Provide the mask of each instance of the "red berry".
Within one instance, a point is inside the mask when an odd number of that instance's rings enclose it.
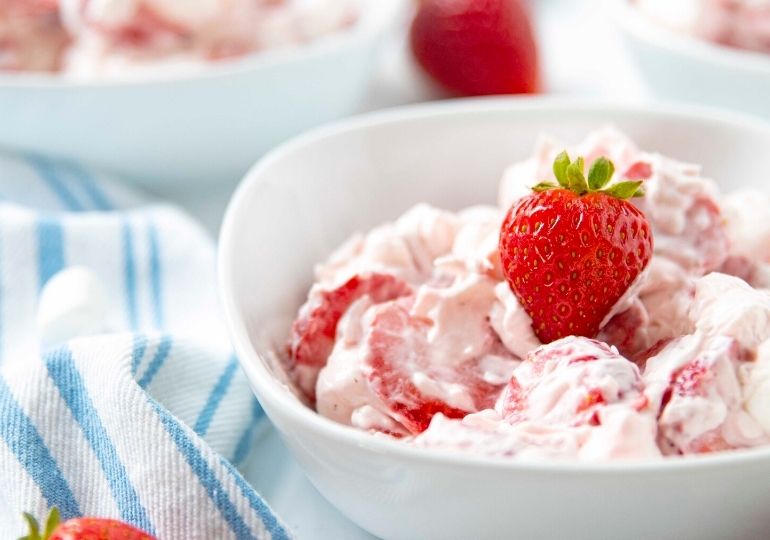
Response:
[[[29,534],[20,540],[156,540],[156,538],[133,526],[114,519],[89,517],[73,518],[60,523],[60,514],[57,508],[53,506],[42,529],[36,519],[26,512],[24,516],[29,528]]]
[[[481,95],[537,92],[537,51],[526,7],[522,0],[422,0],[411,28],[411,47],[418,62],[430,76],[453,93],[464,95]]]
[[[540,347],[531,352],[514,373],[500,397],[499,408],[504,419],[512,425],[527,421],[544,422],[551,425],[559,424],[573,426],[601,424],[601,410],[610,405],[622,402],[631,405],[639,412],[649,404],[643,394],[644,386],[638,367],[619,355],[617,351],[605,343],[581,337],[568,337]],[[608,379],[615,379],[615,384],[607,384]],[[542,395],[549,395],[548,399],[543,399]]]
[[[132,526],[116,520],[99,518],[75,518],[61,523],[54,531],[48,540],[156,540],[152,536]]]
[[[485,381],[477,359],[472,359],[458,365],[447,365],[443,362],[432,361],[428,333],[431,327],[430,321],[413,317],[409,314],[409,299],[405,298],[381,306],[369,329],[363,363],[370,387],[397,420],[411,432],[416,434],[425,430],[436,413],[441,413],[450,418],[462,418],[469,413],[492,407],[502,386]],[[438,397],[427,395],[412,381],[417,372],[439,385],[449,385],[467,392],[472,402],[463,407],[450,404]],[[491,348],[494,347],[494,336],[490,326],[489,332]]]
[[[735,339],[722,336],[716,336],[705,341],[689,361],[670,371],[668,385],[660,398],[659,424],[661,440],[669,451],[685,454],[710,452],[734,448],[724,437],[730,433],[730,417],[741,414],[742,401],[737,398],[739,385],[736,375],[739,365],[746,360],[746,354]],[[702,339],[694,336],[684,336],[673,341],[658,353],[664,359],[655,363],[659,369],[669,364],[667,355],[682,356],[682,342],[686,350],[692,347],[688,341]],[[723,417],[719,424],[715,425],[712,411],[721,409]],[[664,372],[654,374],[657,380],[661,380]],[[699,407],[693,407],[691,403],[701,403]],[[686,416],[682,416],[682,411],[686,411]]]
[[[651,259],[653,244],[651,229],[643,213],[624,198],[639,194],[641,181],[620,182],[605,188],[614,171],[612,163],[603,158],[597,159],[586,180],[583,174],[583,159],[571,163],[565,152],[557,157],[554,168],[559,184],[542,183],[535,187],[536,192],[517,201],[508,212],[501,228],[499,247],[503,270],[510,287],[533,320],[533,330],[544,344],[569,335],[595,337],[603,320]]]
[[[410,289],[407,283],[391,275],[374,273],[365,275],[356,275],[340,286],[332,290],[313,290],[307,302],[301,309],[299,316],[292,326],[292,335],[289,346],[290,351],[288,368],[301,390],[312,400],[315,393],[315,376],[326,363],[334,344],[337,324],[350,305],[358,299],[367,295],[376,303],[387,301],[409,293]],[[310,371],[312,376],[307,377],[301,376],[301,370]]]

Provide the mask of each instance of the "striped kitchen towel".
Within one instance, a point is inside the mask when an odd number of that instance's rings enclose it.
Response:
[[[289,533],[235,467],[246,455],[264,416],[233,356],[221,323],[215,288],[215,249],[208,235],[179,209],[164,205],[152,205],[125,187],[76,166],[29,155],[21,157],[0,153],[0,486],[0,537],[13,539],[24,533],[21,512],[44,516],[49,508],[56,505],[65,517],[92,515],[122,519],[162,539],[287,538]]]

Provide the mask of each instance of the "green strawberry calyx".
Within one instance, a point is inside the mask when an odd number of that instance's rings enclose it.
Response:
[[[40,526],[36,518],[30,514],[25,512],[23,516],[28,525],[29,533],[25,536],[20,538],[19,540],[47,540],[52,534],[61,521],[61,517],[58,508],[52,507],[46,520],[44,528],[41,532]]]
[[[610,160],[602,156],[596,159],[591,166],[586,177],[584,173],[585,166],[583,157],[579,157],[572,162],[566,151],[562,151],[556,157],[553,164],[553,171],[558,184],[551,181],[540,182],[531,189],[537,193],[554,189],[567,189],[579,195],[591,193],[602,193],[623,200],[644,195],[641,180],[624,180],[609,184],[615,170],[614,165]]]

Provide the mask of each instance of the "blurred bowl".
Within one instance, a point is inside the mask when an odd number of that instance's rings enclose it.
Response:
[[[766,157],[770,152],[770,126],[761,122],[702,109],[631,107],[524,99],[501,98],[452,101],[376,113],[312,132],[270,153],[248,173],[229,205],[220,239],[219,266],[220,291],[228,326],[242,366],[261,404],[304,471],[322,495],[360,526],[385,539],[567,538],[748,539],[765,538],[770,525],[766,504],[770,497],[770,448],[650,462],[622,463],[537,463],[480,457],[420,448],[337,424],[306,407],[282,384],[274,369],[275,351],[286,345],[292,320],[312,283],[312,268],[350,235],[394,218],[423,200],[440,208],[457,209],[479,203],[494,203],[501,174],[512,163],[530,156],[538,134],[545,131],[565,141],[579,141],[590,131],[611,121],[644,148],[703,165],[704,174],[722,181],[722,186],[766,188]]]
[[[263,52],[234,61],[213,64],[198,72],[123,80],[76,81],[49,74],[0,73],[0,146],[77,160],[150,187],[229,180],[233,184],[262,153],[283,140],[310,127],[356,112],[375,68],[382,38],[400,13],[404,0],[362,0],[360,18],[351,28],[290,49]]]
[[[631,54],[635,59],[649,88],[660,97],[677,100],[726,107],[770,118],[770,55],[721,45],[673,31],[650,19],[642,13],[628,0],[608,0],[607,4]]]

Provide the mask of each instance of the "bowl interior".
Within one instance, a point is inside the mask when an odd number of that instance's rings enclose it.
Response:
[[[766,155],[770,154],[770,132],[765,125],[700,111],[685,113],[661,110],[551,104],[529,100],[479,100],[411,108],[368,116],[335,127],[319,130],[275,151],[250,172],[230,206],[222,235],[220,268],[224,294],[236,341],[247,344],[250,354],[245,363],[259,362],[286,339],[290,322],[311,284],[313,266],[353,233],[395,218],[418,201],[453,210],[479,203],[494,204],[501,173],[510,164],[530,155],[539,133],[551,133],[567,143],[578,141],[589,131],[611,123],[630,135],[643,149],[658,151],[678,159],[702,164],[704,173],[718,181],[724,188],[765,186]]]

